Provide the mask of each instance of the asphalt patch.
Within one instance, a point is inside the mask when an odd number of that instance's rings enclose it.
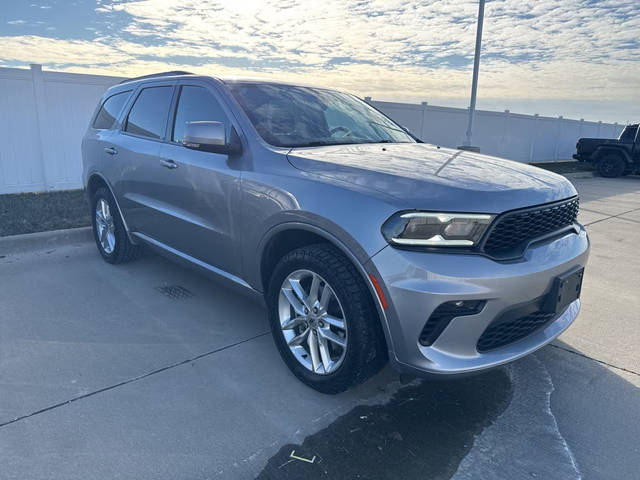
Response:
[[[474,437],[493,422],[508,407],[514,390],[505,369],[497,369],[484,374],[453,381],[422,382],[418,385],[405,387],[398,391],[387,404],[372,406],[358,406],[326,428],[308,437],[300,444],[286,444],[269,461],[257,478],[262,480],[303,479],[411,479],[416,478],[449,479],[473,445]],[[288,402],[286,408],[296,408],[296,401]]]

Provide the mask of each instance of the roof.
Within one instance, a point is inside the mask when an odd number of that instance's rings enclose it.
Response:
[[[264,84],[285,85],[305,87],[323,88],[316,85],[313,85],[301,83],[247,76],[248,77],[229,76],[231,77],[220,77],[209,75],[205,75],[195,74],[191,72],[183,71],[167,71],[140,76],[126,79],[118,83],[119,86],[127,83],[152,79],[159,79],[165,77],[196,76],[214,78],[225,84],[243,83]]]
[[[182,71],[170,71],[166,72],[163,72],[150,74],[131,78],[126,79],[118,83],[121,84],[147,79],[166,77],[169,76],[173,76],[194,75],[190,72]]]

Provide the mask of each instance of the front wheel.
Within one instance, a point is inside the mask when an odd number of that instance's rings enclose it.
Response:
[[[597,164],[597,170],[600,175],[607,178],[613,178],[618,177],[624,174],[626,169],[626,165],[624,159],[617,155],[606,155],[600,159]]]
[[[299,248],[284,256],[274,269],[267,293],[267,301],[272,332],[275,342],[284,361],[293,373],[306,384],[322,393],[338,393],[364,380],[379,370],[386,362],[386,350],[378,317],[369,292],[362,278],[348,259],[331,245],[318,244]]]

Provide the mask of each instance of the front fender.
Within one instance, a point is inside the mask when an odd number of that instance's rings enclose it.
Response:
[[[304,230],[318,235],[337,248],[348,258],[358,271],[366,285],[373,300],[379,317],[389,353],[395,355],[388,321],[384,307],[370,276],[377,273],[368,261],[371,257],[349,234],[337,225],[331,223],[321,217],[309,214],[298,221],[288,220],[277,224],[267,231],[260,241],[256,253],[256,258],[250,263],[254,268],[249,282],[254,287],[258,285],[262,286],[261,260],[270,241],[279,233],[289,230]],[[337,235],[317,224],[329,225]],[[319,223],[313,224],[305,221],[313,217]],[[374,270],[369,271],[365,264]],[[252,284],[254,281],[259,283]]]

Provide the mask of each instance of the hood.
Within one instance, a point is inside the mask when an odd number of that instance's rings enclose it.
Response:
[[[443,148],[428,144],[361,144],[292,149],[288,155],[290,163],[295,167],[308,173],[318,175],[337,183],[349,183],[383,195],[391,196],[406,204],[406,208],[466,212],[498,213],[509,210],[566,199],[578,194],[572,184],[562,176],[530,165],[466,151]]]

